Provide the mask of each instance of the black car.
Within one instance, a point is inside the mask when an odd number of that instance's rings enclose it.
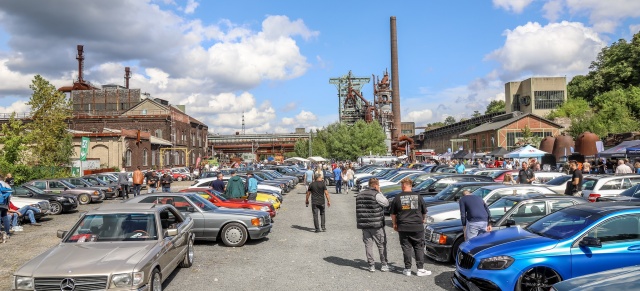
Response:
[[[495,182],[491,177],[475,175],[455,174],[449,174],[447,175],[439,175],[433,176],[429,178],[421,183],[413,186],[412,191],[418,193],[423,196],[435,196],[439,192],[443,190],[449,186],[453,184],[468,182]],[[387,199],[391,199],[401,192],[403,190],[397,190],[386,193],[385,196]]]
[[[620,193],[619,196],[615,196],[601,197],[596,198],[596,202],[640,202],[640,184],[636,184],[636,185]]]
[[[111,187],[104,185],[100,184],[96,185],[82,178],[75,178],[71,177],[73,178],[65,178],[61,179],[64,180],[79,188],[91,188],[98,189],[104,192],[105,194],[105,198],[113,198],[117,196],[118,195],[116,187]]]
[[[434,196],[430,197],[423,197],[427,207],[434,206],[440,204],[447,203],[451,201],[458,201],[462,196],[463,191],[467,190],[472,192],[481,187],[489,185],[496,184],[495,182],[464,182],[462,183],[458,183],[452,184],[444,189]]]
[[[580,197],[576,197],[563,195],[541,195],[537,193],[531,193],[518,196],[513,196],[503,197],[490,205],[492,229],[496,230],[516,225],[522,226],[530,223],[540,218],[563,208],[579,204],[587,203],[588,201]],[[429,225],[425,227],[425,256],[426,256],[436,261],[445,262],[451,261],[464,240],[463,226],[461,220],[457,219]]]
[[[77,208],[78,204],[78,201],[75,196],[66,194],[47,194],[42,190],[33,186],[29,185],[23,185],[19,186],[14,186],[12,195],[18,197],[31,198],[45,200],[49,201],[50,206],[49,213],[55,215],[60,214],[63,212],[69,212]]]
[[[335,181],[335,179],[333,173],[327,170],[323,170],[324,181],[327,186],[331,186],[336,184]]]

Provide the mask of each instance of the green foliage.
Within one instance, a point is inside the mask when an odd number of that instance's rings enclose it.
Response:
[[[444,121],[445,125],[450,125],[456,123],[456,121],[454,117],[452,116],[447,116]]]
[[[606,136],[610,133],[617,133],[635,131],[640,130],[640,88],[636,87],[631,87],[627,89],[617,89],[601,94],[594,98],[593,102],[595,113],[582,115],[572,118],[572,126],[568,131],[574,138],[585,131],[590,131],[602,138]]]
[[[71,176],[70,168],[66,167],[56,167],[34,166],[19,164],[8,163],[8,162],[0,158],[0,165],[3,174],[11,173],[15,180],[15,184],[19,185],[32,180],[39,179],[47,179],[67,177]]]
[[[10,164],[14,164],[20,162],[25,151],[31,135],[26,130],[26,128],[22,121],[15,119],[15,112],[13,112],[8,123],[2,125],[2,137],[0,137],[0,143],[4,145],[0,151],[0,155],[3,160]]]
[[[478,111],[476,109],[472,115],[473,119],[474,118],[482,116],[482,114]]]
[[[442,127],[447,125],[443,122],[435,122],[433,123],[429,123],[428,122],[427,127]]]
[[[36,75],[30,86],[33,92],[28,103],[31,107],[32,122],[27,127],[35,138],[31,141],[30,148],[33,159],[41,165],[48,166],[58,166],[64,164],[68,164],[73,153],[72,136],[66,131],[67,127],[66,120],[71,117],[72,109],[72,102],[65,94],[59,91],[45,79],[38,75]]]
[[[504,100],[497,100],[499,101],[493,100],[488,104],[486,109],[485,114],[489,114],[498,112],[505,111],[506,109],[506,105]]]
[[[591,107],[587,101],[581,98],[569,98],[565,103],[558,107],[558,109],[552,111],[548,114],[546,118],[551,120],[557,117],[568,117],[573,119],[583,117],[591,111]]]
[[[300,138],[295,144],[294,147],[294,153],[293,157],[309,158],[309,144],[307,139]]]

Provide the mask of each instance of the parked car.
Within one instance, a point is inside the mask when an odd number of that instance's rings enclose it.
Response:
[[[232,247],[238,247],[244,245],[248,238],[255,239],[262,239],[268,235],[272,227],[270,216],[267,212],[244,209],[219,208],[198,194],[197,193],[157,193],[138,196],[127,201],[125,204],[150,203],[155,204],[169,204],[175,206],[177,210],[193,218],[194,222],[193,231],[197,240],[210,240],[215,241],[219,239],[226,245]]]
[[[39,180],[35,180],[25,183],[25,185],[31,185],[37,188],[42,190],[48,194],[68,194],[73,195],[76,197],[80,204],[84,205],[93,202],[97,202],[101,201],[105,198],[105,194],[101,191],[97,189],[87,188],[79,188],[65,181],[57,179],[43,179]]]
[[[162,176],[166,173],[170,176],[176,181],[188,180],[186,179],[188,179],[186,175],[176,171],[177,172],[173,172],[173,171],[169,169],[164,169],[166,170],[157,170],[157,176],[161,177]]]
[[[452,184],[444,189],[434,196],[428,197],[423,197],[427,207],[429,207],[453,201],[458,201],[462,196],[463,191],[468,191],[473,192],[481,187],[497,184],[494,182],[463,182]]]
[[[638,290],[638,288],[640,281],[640,265],[639,265],[614,269],[573,278],[554,284],[550,291],[592,291],[605,290],[628,291]]]
[[[447,175],[441,175],[433,176],[416,186],[413,186],[412,191],[418,193],[424,197],[434,196],[441,191],[453,184],[461,183],[466,182],[495,182],[490,177],[486,176],[471,175],[461,174],[451,174]],[[385,196],[391,202],[396,195],[402,192],[402,190],[397,190],[386,193]]]
[[[599,272],[638,264],[640,244],[640,203],[599,202],[582,204],[562,209],[539,219],[524,228],[512,227],[480,235],[461,244],[456,259],[456,268],[452,280],[457,287],[466,290],[473,288],[500,290],[547,290],[560,281]]]
[[[547,196],[534,193],[518,196],[512,196],[504,197],[498,200],[489,207],[491,218],[492,231],[514,226],[524,226],[537,219],[566,207],[584,203],[588,203],[584,198],[563,195],[553,196]],[[425,227],[425,256],[426,256],[436,261],[447,262],[453,259],[457,253],[459,246],[465,241],[462,223],[460,219],[455,219],[433,224]]]
[[[125,205],[119,203],[105,205],[81,215],[79,220],[70,231],[58,230],[58,237],[62,238],[62,242],[32,259],[15,271],[12,279],[12,289],[17,290],[105,290],[109,289],[126,290],[161,290],[163,282],[178,265],[185,268],[191,267],[194,259],[194,235],[192,231],[194,224],[192,218],[184,216],[171,205],[151,205],[147,204]]]
[[[257,210],[267,212],[269,213],[272,219],[276,216],[276,210],[272,203],[266,202],[256,201],[244,199],[236,199],[228,197],[226,194],[215,191],[210,188],[196,188],[194,189],[185,189],[178,192],[189,192],[196,193],[208,200],[215,205],[219,207],[237,208],[241,208]]]
[[[622,192],[617,196],[598,197],[595,202],[640,202],[640,184],[636,184],[636,185]]]
[[[64,178],[61,180],[64,180],[79,188],[87,188],[98,189],[102,191],[105,195],[105,198],[113,198],[117,196],[118,195],[116,187],[110,187],[102,184],[96,183],[98,185],[95,185],[92,183],[82,178]]]
[[[560,172],[556,172],[538,171],[539,172],[534,172],[535,178],[532,184],[545,184],[550,181],[556,178],[563,176],[565,176],[565,174]]]
[[[30,185],[23,185],[19,186],[13,186],[12,201],[16,198],[29,198],[43,200],[47,200],[49,203],[49,214],[56,215],[60,214],[63,212],[69,212],[77,208],[78,204],[78,201],[75,196],[67,194],[47,194],[42,190]]]
[[[605,175],[601,176],[588,176],[583,178],[582,191],[583,197],[594,203],[598,197],[610,197],[617,196],[625,190],[630,188],[640,182],[640,175],[624,175],[618,176]]]
[[[24,207],[29,205],[40,210],[40,213],[34,213],[34,219],[39,220],[43,217],[49,214],[50,206],[48,199],[39,199],[35,198],[17,197],[19,196],[13,197],[9,200],[15,207],[20,208]]]
[[[506,175],[507,174],[511,174],[514,180],[517,181],[518,173],[519,175],[519,170],[503,170],[505,171],[500,171],[492,173],[487,176],[489,176],[495,180],[493,181],[499,182],[503,182]]]
[[[564,194],[566,189],[566,185],[569,180],[571,180],[572,176],[573,175],[563,175],[549,181],[542,186],[544,186],[558,194]]]
[[[553,195],[555,193],[545,187],[529,185],[492,185],[479,188],[470,195],[482,197],[486,204],[490,205],[494,202],[503,197],[510,196],[515,196],[533,193],[544,195]],[[451,202],[430,207],[429,207],[427,215],[425,219],[427,225],[449,220],[453,220],[460,219],[459,202]]]

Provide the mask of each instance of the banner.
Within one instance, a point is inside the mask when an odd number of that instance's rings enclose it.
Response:
[[[640,156],[640,148],[627,148],[626,151],[626,155],[629,156]]]
[[[82,137],[81,150],[80,157],[80,161],[86,161],[87,156],[88,152],[89,143],[90,139],[87,137]]]

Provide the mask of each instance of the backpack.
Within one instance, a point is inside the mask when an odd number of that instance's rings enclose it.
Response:
[[[13,190],[0,185],[0,205],[8,205],[9,198],[13,191]]]

